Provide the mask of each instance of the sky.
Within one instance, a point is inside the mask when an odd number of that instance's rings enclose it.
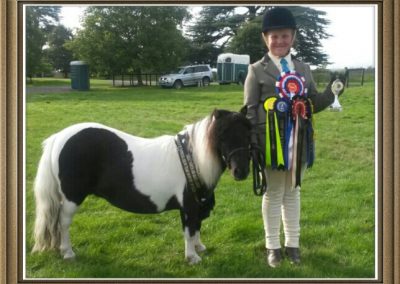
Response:
[[[358,5],[352,4],[350,5],[306,5],[317,10],[321,10],[326,12],[325,18],[331,22],[326,29],[327,33],[332,36],[327,39],[322,41],[322,49],[328,56],[328,60],[333,63],[327,66],[329,69],[357,68],[362,67],[366,68],[376,66],[376,21],[377,7],[374,5]],[[63,6],[61,10],[61,23],[74,31],[80,27],[80,22],[85,6]],[[198,7],[193,9],[198,12]]]

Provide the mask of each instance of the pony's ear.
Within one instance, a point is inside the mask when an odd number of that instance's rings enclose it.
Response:
[[[232,112],[226,110],[222,110],[214,109],[214,111],[213,111],[211,116],[212,118],[212,120],[224,118],[222,117],[226,117],[232,114]]]
[[[247,115],[247,105],[244,105],[240,110],[239,112],[245,116]]]
[[[214,119],[218,119],[222,114],[220,110],[216,109],[215,108],[212,114],[212,118]]]

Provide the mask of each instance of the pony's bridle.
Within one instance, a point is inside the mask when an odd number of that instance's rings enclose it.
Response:
[[[255,195],[262,196],[266,192],[267,188],[267,179],[265,170],[266,168],[264,154],[260,147],[252,143],[249,147],[239,147],[233,150],[226,155],[222,155],[223,160],[229,169],[231,169],[230,161],[233,155],[239,152],[245,151],[249,151],[249,158],[252,162],[253,182],[253,191]]]
[[[230,170],[231,167],[230,162],[233,155],[239,152],[245,151],[250,152],[250,148],[248,147],[238,147],[227,154],[226,157],[223,153],[222,157],[225,163]]]

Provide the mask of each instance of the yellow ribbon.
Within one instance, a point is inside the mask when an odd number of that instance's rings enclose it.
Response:
[[[275,97],[270,97],[272,98],[268,98],[264,103],[264,108],[266,112],[266,156],[266,164],[267,166],[271,166],[271,157],[270,138],[269,118],[268,112],[274,109],[274,104],[277,98]]]
[[[285,166],[283,154],[283,150],[282,148],[280,136],[278,122],[276,113],[274,113],[275,127],[275,133],[277,149],[276,148],[277,156],[277,164],[278,168],[282,166],[283,167]]]

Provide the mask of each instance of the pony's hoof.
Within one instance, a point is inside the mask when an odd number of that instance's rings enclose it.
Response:
[[[202,252],[206,251],[206,246],[202,244],[199,244],[195,246],[197,252]]]
[[[74,260],[76,256],[74,252],[73,251],[69,251],[65,253],[63,257],[64,260]]]
[[[201,257],[197,255],[190,255],[192,256],[187,256],[186,259],[188,261],[189,265],[194,265],[200,262],[201,262]]]

